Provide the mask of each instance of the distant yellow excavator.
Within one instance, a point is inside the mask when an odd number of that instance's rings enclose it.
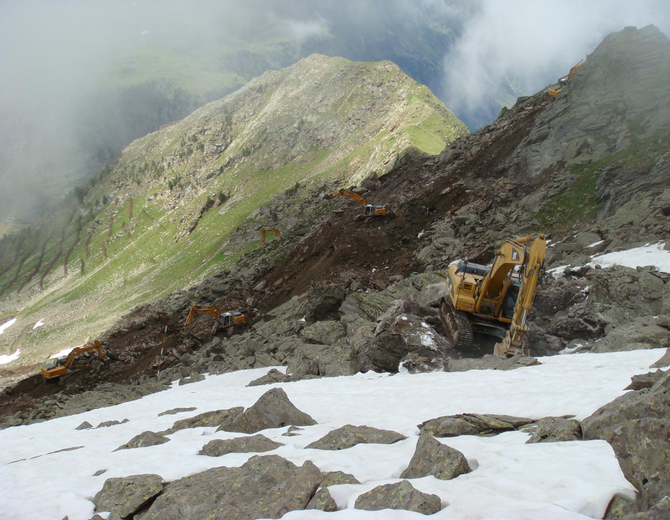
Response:
[[[582,60],[570,69],[568,76],[564,78],[561,78],[560,83],[564,85],[571,81],[575,75],[585,64],[588,57]],[[562,86],[561,88],[557,89],[548,88],[547,91],[550,96],[554,98],[557,98],[562,90]]]
[[[331,194],[324,197],[328,199],[333,199],[342,196],[361,202],[362,214],[364,217],[383,216],[387,216],[387,210],[384,206],[369,204],[365,198],[359,194],[347,189],[341,189]]]
[[[220,310],[213,306],[207,305],[193,305],[190,309],[185,322],[185,327],[189,326],[193,321],[196,314],[214,314],[217,320],[212,332],[214,335],[220,329],[226,329],[233,326],[242,324],[246,322],[246,316],[237,310],[223,313]]]
[[[79,355],[92,350],[96,350],[101,359],[104,361],[108,358],[103,349],[100,341],[96,339],[82,346],[76,347],[69,353],[64,362],[61,365],[61,360],[55,359],[41,367],[41,374],[45,379],[50,380],[62,377],[73,373],[71,369],[75,359]]]
[[[455,261],[449,266],[446,281],[448,296],[441,299],[439,316],[456,349],[467,351],[472,348],[473,332],[494,337],[498,340],[494,348],[494,354],[499,356],[530,355],[529,349],[523,342],[528,331],[527,316],[532,307],[539,278],[543,267],[546,249],[545,235],[539,235],[504,240],[491,267],[463,261]]]
[[[280,237],[281,233],[281,232],[278,228],[274,227],[263,227],[260,229],[261,239],[261,244],[265,244],[266,242],[266,233],[269,232],[273,232],[274,234],[274,238]]]

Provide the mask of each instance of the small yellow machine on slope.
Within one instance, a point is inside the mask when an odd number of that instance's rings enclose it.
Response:
[[[281,232],[278,228],[274,227],[263,227],[260,229],[261,239],[261,244],[265,244],[266,242],[266,233],[271,232],[275,233],[274,234],[274,238],[278,238],[281,234]]]
[[[576,74],[585,64],[588,56],[584,59],[571,68],[568,75],[560,80],[561,85],[564,85],[571,81]],[[562,90],[562,86],[561,88],[557,89],[548,88],[547,91],[550,96],[557,99],[559,95]]]
[[[446,284],[449,295],[440,301],[440,318],[455,347],[461,350],[468,350],[472,347],[473,332],[496,337],[498,341],[494,348],[494,355],[507,356],[518,354],[529,355],[529,350],[524,344],[524,338],[529,329],[526,320],[533,303],[546,252],[546,242],[544,234],[504,240],[491,267],[460,261],[454,262],[449,266]]]
[[[100,341],[96,339],[96,340],[90,342],[85,345],[74,348],[68,355],[63,363],[61,365],[60,360],[56,359],[41,367],[41,374],[45,379],[50,380],[62,377],[73,373],[71,369],[76,356],[92,350],[97,350],[98,354],[103,361],[107,359],[107,357],[103,349]]]
[[[214,314],[217,320],[212,332],[214,335],[220,329],[224,329],[245,323],[246,319],[245,315],[237,311],[233,311],[222,313],[216,307],[208,305],[193,305],[190,309],[185,322],[185,327],[190,325],[193,321],[196,314]]]
[[[330,195],[326,195],[325,198],[332,199],[342,196],[361,202],[362,216],[366,217],[381,216],[387,216],[387,210],[384,206],[369,204],[365,198],[359,194],[347,189],[341,189]]]

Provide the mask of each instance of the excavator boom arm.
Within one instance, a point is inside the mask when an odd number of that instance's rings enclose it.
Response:
[[[344,196],[351,199],[359,201],[361,203],[361,207],[366,207],[367,203],[366,199],[362,196],[350,190],[346,189],[341,189],[330,195],[326,197],[330,199],[336,198],[340,196]]]

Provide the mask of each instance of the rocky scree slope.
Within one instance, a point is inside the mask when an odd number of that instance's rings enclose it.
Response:
[[[626,111],[616,107],[636,89],[638,77],[645,78],[650,91],[664,91],[670,79],[668,63],[647,61],[650,49],[667,56],[670,43],[656,28],[626,29],[607,38],[591,55],[587,64],[554,102],[544,91],[520,101],[489,127],[456,141],[437,157],[415,156],[404,160],[379,181],[370,179],[362,184],[375,201],[382,201],[395,210],[396,219],[355,221],[356,207],[343,201],[338,212],[311,228],[297,226],[280,239],[241,257],[234,266],[189,289],[135,309],[102,336],[111,351],[125,358],[124,373],[113,365],[99,373],[85,371],[86,383],[73,381],[36,407],[40,385],[27,380],[0,396],[8,412],[4,424],[20,424],[112,403],[111,388],[101,389],[92,402],[84,390],[102,380],[130,381],[138,393],[179,378],[182,385],[203,378],[202,374],[281,364],[288,365],[288,375],[273,372],[255,384],[355,373],[361,370],[395,371],[464,370],[475,368],[511,369],[537,362],[532,359],[471,359],[482,352],[458,353],[444,340],[435,305],[443,288],[444,268],[457,257],[488,263],[502,238],[539,231],[551,234],[546,267],[572,266],[543,277],[531,321],[530,345],[534,354],[553,354],[568,348],[599,351],[669,346],[670,276],[651,267],[636,269],[622,266],[602,269],[586,266],[594,254],[633,248],[646,242],[663,243],[670,231],[667,154],[670,120],[657,119],[662,110],[649,110],[646,104],[631,103]],[[635,443],[635,464],[622,463],[623,471],[648,502],[613,504],[609,516],[654,508],[670,477],[656,469],[646,443]],[[212,338],[209,317],[201,317],[188,331],[180,327],[189,305],[210,300],[220,307],[241,306],[249,312],[251,327]],[[307,216],[334,205],[318,198],[325,190],[316,185],[309,196],[297,202],[288,195],[275,199],[260,211],[267,213],[292,206]],[[637,400],[652,399],[653,410],[661,406],[667,380],[662,374],[635,383]],[[621,415],[614,403],[611,418],[584,429],[587,436],[609,439],[622,422],[641,420],[641,415]],[[572,110],[603,101],[600,112],[612,124],[580,130]],[[162,327],[169,322],[169,351],[159,383],[154,382]],[[561,154],[549,165],[530,160],[538,146],[548,146],[561,142]],[[615,451],[624,459],[630,447],[623,439]],[[665,450],[668,438],[653,434],[653,442]],[[588,142],[607,144],[592,157]],[[611,131],[629,134],[630,141],[615,139]],[[668,429],[653,423],[649,434]],[[635,77],[618,74],[634,67]],[[559,128],[571,128],[570,139]],[[616,79],[617,89],[605,86]],[[653,491],[646,490],[653,475]],[[647,97],[653,108],[658,100]]]
[[[19,316],[19,323],[1,338],[5,352],[23,351],[15,366],[31,365],[49,355],[82,342],[88,336],[96,336],[134,306],[154,300],[233,265],[240,255],[260,247],[259,227],[276,224],[285,233],[303,233],[325,219],[331,208],[323,205],[306,219],[299,206],[313,196],[311,190],[326,184],[332,190],[385,174],[405,155],[416,149],[437,154],[447,143],[468,131],[426,88],[414,82],[390,62],[353,63],[343,59],[313,55],[286,69],[265,73],[235,93],[202,108],[181,121],[130,144],[113,167],[104,169],[90,188],[79,193],[80,198],[33,229],[5,238],[0,245],[0,316]],[[32,324],[46,317],[46,326],[33,331]]]

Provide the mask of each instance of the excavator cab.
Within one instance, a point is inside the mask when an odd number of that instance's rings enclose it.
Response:
[[[244,323],[245,323],[246,319],[245,315],[238,311],[229,311],[231,312],[222,313],[218,320],[219,328],[226,328]]]
[[[386,216],[386,208],[382,206],[370,204],[363,205],[363,216],[367,217],[376,216]]]

